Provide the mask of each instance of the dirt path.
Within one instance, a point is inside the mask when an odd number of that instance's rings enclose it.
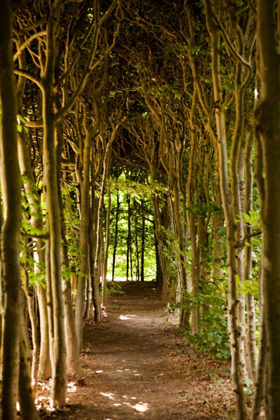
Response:
[[[98,327],[87,321],[84,331],[84,349],[81,363],[85,378],[79,385],[70,383],[68,395],[69,401],[65,412],[53,413],[51,417],[71,420],[158,419],[170,420],[175,419],[223,419],[232,418],[232,396],[226,365],[198,355],[184,345],[181,337],[175,334],[174,329],[163,316],[163,305],[159,298],[158,293],[152,283],[138,284],[129,283],[123,285],[124,295],[114,295],[110,299],[107,316]]]

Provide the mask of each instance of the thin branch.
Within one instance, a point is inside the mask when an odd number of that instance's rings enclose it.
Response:
[[[22,44],[16,53],[13,57],[13,61],[17,61],[16,60],[27,46],[35,39],[39,37],[43,36],[47,34],[47,31],[45,30],[34,34],[26,41]]]
[[[41,80],[27,71],[20,69],[15,69],[14,72],[17,75],[22,76],[32,81],[42,90],[43,88]]]
[[[25,237],[33,238],[44,239],[49,239],[49,233],[43,234],[34,234],[23,232],[21,232],[21,235]]]

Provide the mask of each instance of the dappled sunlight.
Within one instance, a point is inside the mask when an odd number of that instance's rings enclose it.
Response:
[[[67,384],[67,391],[72,393],[77,391],[77,387],[75,383],[76,382],[71,382]]]
[[[134,408],[136,411],[141,412],[146,412],[149,408],[147,403],[143,403],[141,402],[131,407]]]
[[[51,380],[47,381],[49,382],[43,382],[39,381],[37,382],[37,386],[41,388],[42,391],[46,391],[44,390],[50,391],[51,387]]]
[[[51,412],[55,411],[55,407],[54,406],[53,401],[50,397],[46,396],[39,396],[39,397],[35,399],[35,403],[37,410],[43,409]]]
[[[100,396],[101,395],[109,399],[109,400],[114,401],[119,399],[119,401],[113,402],[113,407],[117,408],[122,406],[126,406],[138,412],[139,413],[143,413],[149,410],[149,404],[142,402],[143,401],[136,402],[137,398],[134,396],[131,397],[127,395],[123,395],[119,397],[117,397],[114,393],[108,392],[100,392]],[[133,400],[130,403],[129,400]]]
[[[52,381],[51,379],[48,381],[38,381],[37,385],[38,387],[38,395],[36,399],[35,398],[35,403],[37,410],[38,410],[42,409],[51,412],[57,411],[56,410],[54,402],[49,395],[51,388]],[[77,392],[77,386],[76,382],[70,382],[68,383],[67,384],[67,393],[73,393]],[[66,401],[66,403],[69,403],[69,399],[67,396]]]
[[[109,398],[110,400],[114,400],[115,398],[114,399],[114,394],[112,393],[108,393],[100,392],[100,394],[104,396]]]
[[[119,318],[121,320],[129,320],[133,318],[137,318],[137,316],[135,315],[120,315]]]

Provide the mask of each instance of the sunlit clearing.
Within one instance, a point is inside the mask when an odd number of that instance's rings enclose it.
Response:
[[[147,403],[139,403],[131,407],[134,408],[136,411],[141,412],[146,412],[149,408]]]
[[[105,393],[101,392],[100,394],[104,396],[109,398],[110,400],[114,400],[115,398],[114,399],[114,394],[110,393]]]
[[[136,397],[131,397],[132,400],[136,400]]]
[[[119,403],[114,403],[113,405],[117,407],[122,405]]]
[[[74,383],[76,382],[71,382],[67,384],[67,391],[70,392],[76,392],[77,388],[76,384]]]

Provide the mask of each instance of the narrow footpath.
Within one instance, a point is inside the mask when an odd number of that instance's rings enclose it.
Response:
[[[163,316],[164,306],[153,283],[141,283],[124,283],[122,287],[124,294],[116,294],[110,297],[103,320],[100,325],[95,325],[89,320],[84,327],[84,347],[81,359],[83,378],[79,383],[70,382],[67,396],[69,400],[65,411],[52,413],[50,418],[76,420],[154,419],[158,420],[185,419],[228,419],[233,418],[234,397],[231,389],[228,364],[217,361],[205,355],[198,354],[191,348],[184,344],[182,335],[178,334],[174,325]]]

